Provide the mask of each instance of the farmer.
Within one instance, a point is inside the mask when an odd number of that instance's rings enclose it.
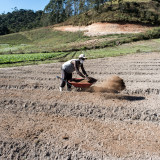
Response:
[[[83,63],[86,58],[84,54],[80,54],[79,57],[79,59],[72,59],[68,61],[63,64],[61,70],[62,68],[61,72],[62,70],[62,81],[60,87],[59,86],[60,91],[63,91],[64,85],[65,87],[66,81],[73,79],[72,78],[72,73],[75,71],[82,77],[86,79],[88,79],[88,76],[83,66]],[[70,91],[71,91],[71,84],[70,86],[67,82],[67,90]],[[79,68],[81,67],[82,72],[79,71]]]

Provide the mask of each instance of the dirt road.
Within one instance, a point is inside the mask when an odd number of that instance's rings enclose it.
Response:
[[[89,75],[98,79],[97,84],[104,81],[112,75],[116,75],[122,78],[126,85],[126,89],[119,94],[92,92],[93,93],[83,92],[59,92],[58,87],[59,82],[55,77],[60,74],[60,69],[61,63],[31,66],[8,68],[0,69],[0,159],[4,160],[8,159],[17,160],[49,160],[53,159],[64,160],[90,159],[105,160],[123,160],[121,159],[134,160],[136,159],[145,160],[149,159],[156,160],[160,159],[160,77],[160,53],[145,53],[116,57],[91,60],[87,60],[84,65]]]

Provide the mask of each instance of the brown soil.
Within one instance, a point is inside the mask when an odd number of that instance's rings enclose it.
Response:
[[[55,30],[66,31],[72,32],[83,31],[84,33],[84,35],[91,36],[97,36],[102,35],[113,34],[132,33],[136,33],[143,32],[147,30],[152,28],[153,27],[149,27],[136,24],[124,24],[108,23],[102,23],[98,22],[100,23],[95,23],[88,26],[64,26],[54,27]]]
[[[94,87],[90,87],[89,91],[94,92],[106,92],[111,93],[109,92],[117,93],[119,91],[123,91],[126,87],[124,82],[123,79],[119,78],[121,77],[115,76],[113,76],[109,78],[101,83],[101,84],[93,86]]]
[[[160,103],[160,71],[159,66],[160,62],[159,53],[144,53],[140,54],[130,55],[125,56],[87,60],[84,65],[88,74],[98,80],[93,86],[111,89],[116,88],[120,93],[100,92],[78,92],[73,89],[71,92],[59,92],[59,80],[55,77],[60,74],[60,70],[62,63],[8,68],[0,69],[0,159],[4,160],[9,159],[16,159],[34,160],[41,159],[46,160],[50,159],[67,160],[71,159],[122,160],[147,160],[152,159],[156,160],[160,159],[160,111],[159,107]],[[77,77],[76,73],[73,77]]]
[[[88,77],[88,81],[87,79],[82,79],[84,78],[80,79],[73,78],[71,81],[73,81],[77,83],[92,83],[92,84],[96,82],[97,80],[96,79],[92,77]]]

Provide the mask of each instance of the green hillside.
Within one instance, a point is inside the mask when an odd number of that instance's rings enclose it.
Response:
[[[65,50],[66,46],[70,47],[69,46],[68,44],[73,42],[77,42],[81,40],[90,39],[87,37],[83,36],[83,34],[81,32],[77,33],[66,32],[54,31],[53,29],[49,28],[39,28],[41,29],[36,29],[34,30],[16,33],[2,36],[0,36],[0,54],[7,54],[8,52],[15,53],[30,53],[47,52],[51,52],[56,51]],[[14,48],[17,47],[17,49]],[[6,44],[8,45],[3,45]],[[5,46],[5,51],[4,49]]]
[[[56,31],[51,28],[47,27],[46,28],[42,28],[29,31],[22,32],[1,36],[0,37],[0,54],[6,54],[31,53],[35,53],[60,52],[79,51],[86,50],[103,48],[110,47],[123,44],[137,41],[141,40],[145,40],[159,38],[160,36],[160,28],[156,27],[155,29],[147,31],[143,33],[131,34],[117,34],[101,36],[92,37],[88,37],[83,35],[83,32],[68,32]],[[90,40],[96,40],[96,42],[92,43],[86,43]]]
[[[81,25],[88,25],[97,22],[112,22],[131,23],[137,23],[151,25],[159,25],[160,23],[160,1],[158,0],[124,0],[120,3],[112,1],[114,2],[111,3],[109,2],[104,4],[100,6],[99,10],[97,11],[93,9],[80,15],[75,16],[68,19],[64,24]]]

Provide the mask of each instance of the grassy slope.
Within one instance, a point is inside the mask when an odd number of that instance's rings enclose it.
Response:
[[[71,51],[77,51],[95,49],[101,48],[110,47],[118,45],[125,43],[128,43],[141,40],[145,40],[155,38],[159,38],[160,36],[160,28],[157,28],[151,31],[147,31],[146,33],[132,34],[118,34],[110,35],[95,37],[88,37],[84,36],[82,32],[75,32],[77,33],[68,32],[54,31],[53,29],[49,28],[40,28],[42,29],[38,29],[27,32],[22,32],[8,35],[4,36],[0,36],[0,54],[18,54],[18,53],[22,54],[27,53],[38,53],[59,52],[64,51],[62,52]],[[80,42],[86,42],[89,40],[95,40],[96,38],[96,43],[83,43],[83,44]]]
[[[8,44],[0,44],[0,53],[1,51],[0,60],[0,67],[6,67],[24,65],[32,64],[47,63],[55,62],[60,61],[65,61],[72,58],[77,58],[80,53],[84,51],[86,55],[90,58],[98,58],[110,56],[117,56],[131,53],[144,52],[156,51],[160,51],[160,39],[152,40],[150,37],[159,35],[160,33],[159,29],[145,33],[141,34],[115,35],[111,35],[96,37],[86,37],[81,33],[74,33],[55,31],[51,29],[47,28],[42,28],[37,30],[33,30],[29,32],[25,32],[7,35],[8,39]],[[103,42],[84,47],[80,46],[79,51],[61,52],[51,52],[57,49],[62,49],[66,50],[72,48],[70,49],[74,49],[74,46],[69,45],[73,42],[77,41],[78,43],[81,41],[86,41],[92,39],[106,39]],[[18,38],[14,41],[12,40],[15,35],[21,37],[25,37],[22,40],[23,43],[21,44]],[[6,36],[0,36],[0,42],[3,42],[4,37],[6,41]],[[145,38],[150,40],[145,41],[138,41]],[[98,49],[93,49],[97,46]],[[31,54],[32,51],[35,54]],[[118,46],[117,44],[118,41]]]
[[[77,42],[81,40],[90,39],[86,37],[81,33],[75,33],[67,32],[53,31],[53,29],[49,28],[39,28],[41,29],[30,30],[32,31],[21,32],[13,34],[2,36],[0,36],[0,54],[15,53],[27,53],[52,52],[56,50],[62,50],[62,48],[64,48],[69,44],[67,43]]]
[[[24,54],[20,55],[21,59],[20,63],[19,61],[18,63],[18,59],[15,59],[13,64],[11,61],[11,59],[15,58],[15,55],[16,54],[3,55],[7,57],[0,65],[0,67],[6,67],[17,66],[35,64],[47,63],[60,62],[65,61],[72,58],[77,58],[79,54],[83,53],[87,54],[86,55],[89,59],[98,58],[108,57],[115,56],[120,56],[124,55],[129,54],[144,52],[160,52],[160,39],[156,39],[152,40],[142,41],[129,43],[117,46],[100,49],[96,49],[81,51],[65,53],[43,53],[42,55],[44,56],[42,60],[37,60],[41,58],[40,56],[41,54],[42,53],[36,54]],[[32,56],[30,58],[34,60],[24,59],[28,56]],[[45,54],[48,54],[49,57],[50,55],[50,58],[46,58],[47,55],[45,56]],[[34,59],[38,57],[39,57],[38,59]],[[18,55],[20,54],[16,55],[16,56],[20,56]],[[1,62],[2,60],[0,56]],[[25,61],[23,62],[22,62],[23,60]],[[7,58],[7,63],[6,61]]]

